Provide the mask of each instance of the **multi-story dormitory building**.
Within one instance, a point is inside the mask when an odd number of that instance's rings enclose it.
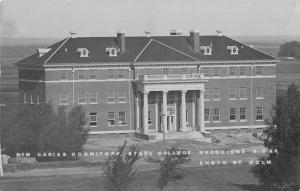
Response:
[[[154,132],[191,131],[202,132],[216,130],[229,130],[245,132],[265,128],[264,119],[269,116],[271,107],[275,102],[276,63],[279,63],[277,59],[251,47],[223,35],[209,36],[199,36],[199,32],[191,31],[189,36],[176,35],[164,36],[143,36],[127,37],[124,32],[120,32],[114,37],[69,37],[47,48],[38,49],[36,53],[18,62],[19,74],[19,85],[20,103],[36,104],[50,101],[56,106],[63,105],[70,108],[76,105],[82,105],[86,111],[87,123],[93,133],[107,133],[116,132],[125,133],[136,132],[147,135]]]

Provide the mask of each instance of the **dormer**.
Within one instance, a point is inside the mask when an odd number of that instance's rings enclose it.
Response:
[[[231,55],[238,55],[239,53],[239,48],[236,46],[227,46],[227,48],[230,52]]]
[[[105,52],[106,52],[107,55],[111,57],[116,57],[118,52],[120,52],[120,49],[113,47],[107,47]]]
[[[37,51],[39,57],[40,57],[47,53],[52,49],[50,48],[38,48]]]
[[[80,57],[89,57],[89,50],[86,48],[77,48],[77,53],[78,53]]]
[[[200,46],[200,50],[204,52],[202,53],[205,55],[212,55],[212,47],[210,46]]]

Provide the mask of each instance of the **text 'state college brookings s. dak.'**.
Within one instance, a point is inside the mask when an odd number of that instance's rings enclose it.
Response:
[[[63,105],[69,109],[77,105],[82,105],[86,113],[86,124],[92,134],[115,133],[134,133],[142,138],[155,139],[155,135],[173,132],[190,132],[207,135],[213,131],[223,131],[246,132],[260,131],[266,127],[264,120],[270,116],[270,111],[276,100],[276,65],[279,61],[275,58],[260,51],[223,35],[200,36],[198,31],[192,30],[187,36],[175,33],[165,36],[126,36],[123,30],[112,37],[79,37],[71,36],[46,48],[39,48],[36,53],[16,63],[19,73],[19,99],[20,103],[35,104],[51,102],[56,107]]]

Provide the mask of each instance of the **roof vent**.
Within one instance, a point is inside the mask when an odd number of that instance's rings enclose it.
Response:
[[[239,48],[236,46],[227,46],[227,49],[231,51],[230,52],[231,55],[235,55],[239,54]]]
[[[144,32],[146,36],[147,37],[151,37],[151,32],[149,31],[144,31]]]
[[[171,36],[176,35],[182,35],[182,31],[180,30],[172,29],[174,30],[170,30],[170,34]]]
[[[77,48],[77,52],[80,56],[81,57],[89,57],[89,50],[86,48]]]
[[[38,48],[37,51],[39,57],[40,57],[47,53],[52,49],[50,48]]]

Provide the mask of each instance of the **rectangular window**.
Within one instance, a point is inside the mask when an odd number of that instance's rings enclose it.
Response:
[[[213,91],[213,99],[216,100],[220,100],[220,88],[214,88]]]
[[[256,66],[256,75],[262,75],[262,66]]]
[[[163,68],[163,74],[169,74],[170,72],[170,68]]]
[[[86,93],[87,92],[83,91],[79,93],[78,98],[78,104],[86,104]]]
[[[97,126],[97,112],[91,112],[89,115],[89,125],[92,126]]]
[[[126,112],[119,112],[119,117],[118,115],[119,123],[117,124],[122,125],[126,125]]]
[[[96,104],[97,102],[97,92],[95,91],[90,91],[89,94],[89,103],[92,104]]]
[[[60,79],[63,80],[67,80],[67,70],[64,70],[60,71]]]
[[[39,94],[38,96],[37,94],[37,104],[40,104]]]
[[[257,87],[256,90],[256,98],[261,99],[263,98],[263,88],[261,87]]]
[[[209,67],[203,67],[203,73],[205,77],[209,77],[210,76],[210,72],[211,68]]]
[[[150,68],[145,68],[144,71],[145,75],[150,75],[151,73]]]
[[[68,94],[64,92],[62,93],[60,93],[60,105],[68,105]]]
[[[236,67],[229,67],[229,76],[236,76]]]
[[[210,110],[207,108],[205,108],[204,111],[204,121],[210,121]]]
[[[118,103],[126,103],[126,91],[124,91],[120,90],[118,94]]]
[[[115,112],[108,112],[108,126],[114,126],[115,124]]]
[[[263,108],[261,107],[256,107],[256,120],[260,121],[263,120]]]
[[[89,79],[97,79],[96,70],[90,70],[89,73]]]
[[[234,87],[230,87],[229,90],[229,95],[230,99],[236,99],[236,88]]]
[[[115,93],[111,91],[110,91],[108,92],[107,93],[107,102],[110,103],[115,103]]]
[[[31,93],[30,102],[32,104],[34,104],[33,99],[33,97]]]
[[[27,103],[27,100],[26,93],[24,93],[24,103]]]
[[[238,69],[240,69],[240,74],[239,72],[240,76],[246,76],[246,67],[244,66],[242,66]]]
[[[220,76],[220,67],[213,67],[213,76],[218,76],[216,77]]]
[[[214,108],[213,111],[213,121],[220,121],[220,109],[218,108]]]
[[[187,74],[188,73],[188,69],[186,68],[182,68],[181,71],[182,74]]]
[[[109,69],[108,71],[107,69],[107,79],[114,79],[114,70]]]
[[[236,121],[237,115],[236,108],[230,108],[230,121]]]
[[[242,99],[247,99],[246,96],[246,87],[240,87],[239,92],[239,98]]]
[[[204,97],[204,99],[209,100],[210,98],[210,89],[209,88],[205,88]]]
[[[78,70],[78,79],[81,80],[85,79],[85,71],[83,70]]]
[[[122,69],[117,71],[120,72],[118,74],[118,78],[121,79],[125,79],[125,71],[126,70]]]
[[[152,112],[150,111],[148,111],[148,124],[151,125],[152,125],[152,119],[151,121],[152,117]]]
[[[246,121],[246,108],[244,107],[242,108],[240,108],[240,121]]]

